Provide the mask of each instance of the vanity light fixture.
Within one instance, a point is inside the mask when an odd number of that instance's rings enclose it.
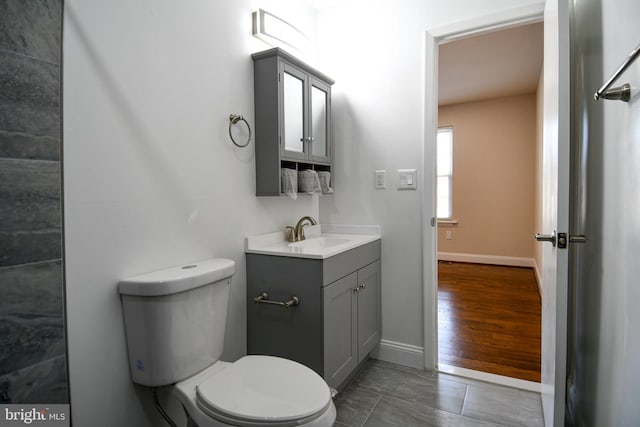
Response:
[[[253,15],[253,35],[270,45],[275,47],[292,48],[304,55],[314,54],[316,50],[314,43],[303,33],[295,27],[286,21],[262,9],[258,9]]]

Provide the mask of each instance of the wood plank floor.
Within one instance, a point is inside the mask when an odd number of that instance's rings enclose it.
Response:
[[[531,268],[511,267],[439,261],[439,281],[438,304],[439,363],[532,381],[540,382],[541,314],[541,302],[534,273]]]

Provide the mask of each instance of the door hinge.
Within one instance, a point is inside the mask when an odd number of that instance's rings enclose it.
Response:
[[[432,217],[431,220],[431,225],[432,227],[436,226],[437,219],[436,217]]]

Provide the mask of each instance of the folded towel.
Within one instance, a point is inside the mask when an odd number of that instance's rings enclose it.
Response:
[[[319,177],[317,172],[313,170],[303,170],[298,172],[298,190],[305,193],[314,194],[322,193],[322,191]]]
[[[281,192],[283,193],[295,201],[297,198],[298,178],[298,174],[295,169],[281,168]]]

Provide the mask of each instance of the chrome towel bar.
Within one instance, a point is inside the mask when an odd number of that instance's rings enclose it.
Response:
[[[630,54],[601,88],[594,93],[594,98],[596,101],[602,98],[604,99],[619,100],[626,102],[630,101],[631,89],[630,84],[625,84],[619,87],[610,88],[613,83],[618,79],[637,58],[640,54],[640,43]]]
[[[277,305],[286,308],[297,306],[300,302],[299,298],[295,296],[291,296],[289,300],[284,302],[280,301],[273,301],[268,299],[268,294],[265,292],[263,292],[253,299],[253,302],[257,304],[259,303]]]

